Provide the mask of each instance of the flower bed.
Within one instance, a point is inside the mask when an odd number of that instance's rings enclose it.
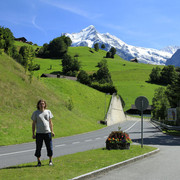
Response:
[[[132,143],[132,141],[129,136],[129,134],[122,131],[115,131],[111,132],[106,141],[106,149],[129,149],[130,147],[130,143]]]

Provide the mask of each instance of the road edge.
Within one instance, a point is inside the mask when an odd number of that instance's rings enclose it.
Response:
[[[83,180],[88,179],[94,177],[103,173],[107,173],[108,171],[121,167],[131,163],[137,161],[146,157],[148,157],[160,151],[160,150],[158,147],[157,149],[148,153],[146,153],[142,155],[129,159],[125,161],[114,164],[100,169],[84,174],[73,178],[70,180]]]

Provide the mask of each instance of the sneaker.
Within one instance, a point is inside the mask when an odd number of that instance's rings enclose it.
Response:
[[[51,160],[49,163],[49,166],[53,166],[53,164]]]
[[[42,162],[38,161],[37,167],[41,167],[41,163]]]

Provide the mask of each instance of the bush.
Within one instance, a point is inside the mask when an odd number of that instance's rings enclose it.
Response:
[[[112,83],[107,83],[101,84],[97,82],[93,82],[91,85],[91,87],[105,93],[111,93],[109,94],[117,93],[117,89],[115,88],[116,87],[111,84]]]
[[[77,77],[77,80],[81,83],[86,85],[90,85],[91,84],[91,80],[89,76],[86,72],[87,71],[81,70]]]

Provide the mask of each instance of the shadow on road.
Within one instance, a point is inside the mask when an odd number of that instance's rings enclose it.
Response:
[[[158,145],[173,146],[180,146],[180,137],[178,136],[174,136],[163,134],[157,134],[157,135],[145,138],[143,138],[143,144],[148,145]],[[141,143],[141,138],[139,139],[133,139],[132,138],[133,142]]]

